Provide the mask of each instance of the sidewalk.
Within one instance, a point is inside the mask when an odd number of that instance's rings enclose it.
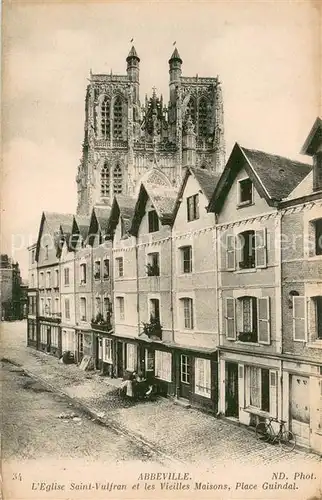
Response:
[[[6,339],[6,347],[2,350],[1,357],[22,365],[26,371],[51,386],[53,390],[65,394],[85,410],[96,416],[101,422],[125,433],[131,437],[140,440],[169,457],[187,463],[207,463],[207,468],[217,466],[220,456],[220,465],[229,464],[233,460],[242,465],[257,464],[275,464],[282,461],[290,463],[298,460],[313,463],[318,461],[319,457],[301,450],[290,453],[283,452],[279,447],[257,441],[253,432],[242,426],[238,426],[226,421],[190,408],[184,408],[165,398],[160,398],[153,402],[125,402],[118,396],[117,382],[101,376],[96,372],[84,372],[75,365],[66,365],[59,363],[58,359],[26,347],[22,341],[15,344],[14,340]]]

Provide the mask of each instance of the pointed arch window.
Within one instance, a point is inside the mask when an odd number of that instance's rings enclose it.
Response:
[[[118,165],[116,165],[116,166],[113,173],[113,190],[114,194],[118,194],[122,193],[122,171],[120,166]]]
[[[110,193],[110,170],[107,162],[105,162],[101,171],[101,196],[104,197],[108,197]]]
[[[104,97],[104,98],[101,105],[101,133],[104,138],[108,138],[110,134],[110,103],[108,97]]]
[[[190,99],[187,106],[187,117],[190,115],[191,118],[194,125],[196,122],[196,107],[195,100],[192,98],[190,98]]]
[[[122,102],[119,96],[115,99],[114,106],[114,112],[113,133],[113,137],[117,139],[121,139],[122,137]]]
[[[199,125],[198,129],[199,131],[199,135],[207,135],[207,102],[205,98],[201,98],[199,102],[199,107],[198,111],[199,117]]]

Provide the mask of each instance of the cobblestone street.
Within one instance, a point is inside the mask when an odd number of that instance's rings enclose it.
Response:
[[[171,400],[160,398],[156,402],[139,403],[126,405],[119,399],[116,387],[110,384],[108,379],[100,377],[98,373],[83,372],[76,365],[62,365],[56,358],[43,354],[25,346],[25,322],[2,324],[2,333],[3,345],[1,356],[4,361],[4,383],[5,394],[11,394],[7,388],[16,385],[16,396],[13,400],[8,395],[5,399],[4,451],[8,454],[11,448],[20,456],[33,456],[32,446],[23,440],[16,440],[13,446],[11,440],[14,432],[10,432],[10,426],[17,425],[17,420],[24,414],[29,424],[31,415],[27,411],[33,412],[37,406],[37,417],[31,429],[24,433],[33,442],[38,431],[35,422],[46,422],[48,429],[59,426],[60,430],[57,435],[65,436],[66,442],[62,449],[72,455],[86,456],[86,442],[82,443],[81,436],[90,436],[92,458],[104,458],[106,450],[100,443],[109,442],[108,458],[125,460],[140,459],[174,461],[195,464],[206,463],[208,467],[222,466],[236,460],[241,465],[256,464],[260,465],[269,464],[300,462],[313,465],[318,463],[320,457],[302,450],[296,450],[291,453],[284,452],[277,446],[257,441],[253,432],[249,429],[195,410],[175,405]],[[70,401],[96,416],[101,423],[115,430],[107,429],[86,418],[82,418],[83,426],[90,427],[90,432],[80,431],[80,426],[70,423],[63,423],[55,417],[67,407]],[[28,377],[21,377],[21,367],[34,379],[45,383],[45,389],[22,390],[21,379],[28,384]],[[39,441],[38,448],[46,452],[46,436]],[[69,434],[73,434],[73,446],[69,446]],[[114,431],[118,431],[122,434],[116,435]],[[131,439],[130,445],[125,439]],[[81,432],[78,439],[74,437]],[[57,447],[62,446],[59,440]],[[101,437],[107,433],[106,439]],[[132,442],[138,443],[136,448]]]

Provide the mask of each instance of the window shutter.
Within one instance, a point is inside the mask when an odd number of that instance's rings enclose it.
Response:
[[[270,344],[270,314],[269,301],[269,297],[257,298],[258,314],[258,342],[265,344]]]
[[[304,296],[293,296],[293,339],[296,341],[306,341],[306,332],[307,328],[306,321],[306,300]]]
[[[226,314],[225,318],[226,322],[226,335],[227,339],[230,339],[235,340],[236,338],[235,309],[235,299],[233,298],[226,298]]]
[[[263,268],[267,267],[267,257],[266,236],[266,228],[263,229],[255,231],[255,267],[259,268]]]
[[[270,403],[269,404],[270,408],[269,409],[271,415],[276,418],[277,416],[277,403],[278,383],[278,375],[277,371],[273,370],[270,370],[270,381],[269,392],[270,390],[269,399]]]
[[[226,269],[229,270],[235,270],[236,266],[235,259],[236,261],[235,254],[235,236],[233,235],[227,235],[226,240]]]

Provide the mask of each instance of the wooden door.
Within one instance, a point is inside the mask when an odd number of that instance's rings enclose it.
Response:
[[[290,375],[290,426],[292,431],[296,436],[297,443],[304,446],[309,446],[310,426],[309,386],[309,378],[297,375]]]
[[[226,413],[225,411],[226,416],[239,417],[239,407],[238,384],[238,364],[236,363],[226,362],[226,383],[225,390],[226,406]]]
[[[191,373],[191,357],[185,354],[181,354],[180,357],[180,374],[179,389],[180,397],[189,400],[190,396]]]

